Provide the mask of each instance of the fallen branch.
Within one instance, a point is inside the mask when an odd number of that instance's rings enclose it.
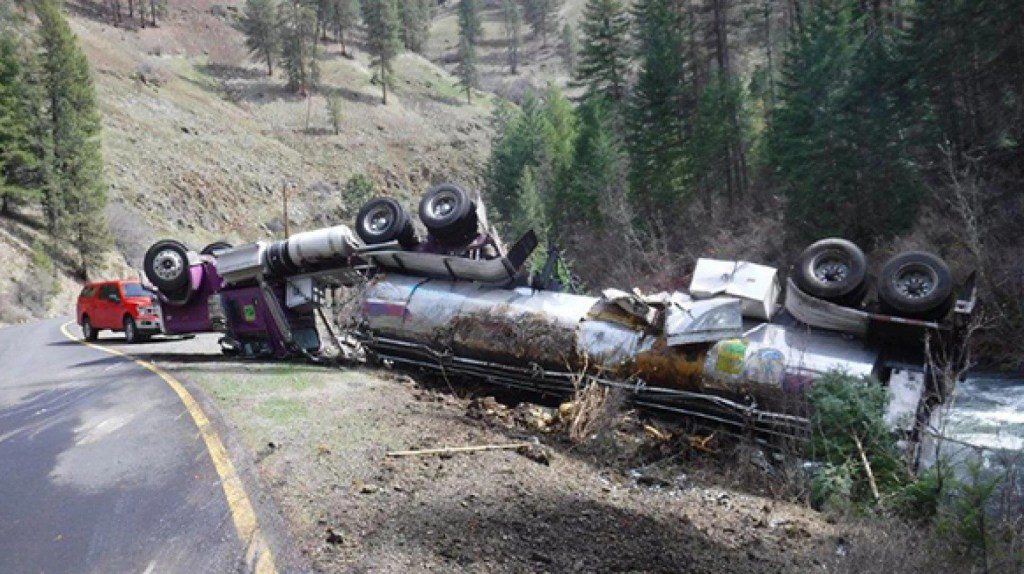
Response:
[[[472,446],[450,447],[417,450],[395,451],[387,452],[385,456],[392,457],[399,457],[444,454],[449,453],[472,452],[499,450],[514,450],[529,447],[534,443],[524,442],[520,443],[499,444]]]
[[[858,450],[859,456],[867,475],[872,493],[876,502],[880,500],[880,495],[874,475],[873,471],[866,456],[866,454],[860,439],[855,434],[851,434],[852,437]]]

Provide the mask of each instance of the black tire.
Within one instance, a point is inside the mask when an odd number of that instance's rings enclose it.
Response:
[[[146,252],[144,260],[144,271],[149,281],[158,289],[166,295],[183,292],[189,285],[189,272],[188,249],[181,243],[174,240],[162,240],[152,245]]]
[[[90,319],[87,315],[83,316],[81,326],[83,333],[83,338],[87,341],[97,341],[99,332],[92,326]]]
[[[890,259],[883,265],[879,280],[878,289],[879,300],[884,311],[908,318],[939,319],[947,313],[955,301],[952,275],[948,265],[940,258],[928,252],[905,252]]]
[[[477,234],[478,222],[475,204],[464,189],[454,184],[442,183],[428,190],[421,200],[419,206],[419,217],[432,236],[440,242],[450,244],[471,240]]]
[[[375,245],[397,240],[403,248],[409,249],[415,246],[416,240],[411,218],[406,210],[396,200],[389,198],[376,198],[366,203],[359,211],[356,220],[356,232],[366,245]]]
[[[123,322],[123,330],[126,343],[131,344],[138,343],[142,338],[138,332],[137,326],[134,320],[131,316],[125,316]]]
[[[216,241],[209,244],[202,249],[200,253],[203,255],[214,256],[223,251],[229,250],[233,248],[233,245],[225,241]]]
[[[829,238],[815,242],[803,251],[792,271],[794,280],[800,290],[813,297],[844,305],[857,305],[863,298],[866,291],[867,266],[866,257],[859,247],[847,240],[836,238]]]

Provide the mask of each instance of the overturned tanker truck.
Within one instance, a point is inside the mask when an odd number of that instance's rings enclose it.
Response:
[[[551,289],[552,249],[542,277],[526,278],[522,268],[538,243],[531,231],[506,251],[489,231],[478,202],[457,185],[443,184],[428,190],[419,204],[419,217],[428,233],[419,239],[409,213],[392,198],[373,199],[358,212],[354,231],[343,225],[293,235],[285,240],[242,245],[212,244],[196,254],[177,241],[159,241],[146,252],[144,273],[160,296],[156,310],[166,333],[221,332],[223,350],[248,356],[317,358],[322,346],[316,316],[327,326],[323,310],[329,291],[358,286],[361,300],[352,334],[372,360],[473,378],[518,389],[564,395],[588,381],[622,389],[635,405],[715,422],[737,432],[801,437],[807,428],[805,390],[832,369],[873,377],[892,391],[885,416],[892,429],[913,445],[948,391],[929,370],[926,340],[956,350],[976,303],[972,278],[958,295],[948,266],[934,255],[915,251],[895,256],[883,266],[876,281],[869,279],[865,256],[852,242],[825,238],[805,249],[783,282],[775,268],[742,261],[698,260],[688,292],[646,294],[609,289],[592,296]]]

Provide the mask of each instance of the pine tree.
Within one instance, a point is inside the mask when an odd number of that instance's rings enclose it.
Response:
[[[513,218],[513,228],[515,236],[518,237],[533,229],[538,236],[539,244],[543,245],[547,243],[550,227],[546,214],[546,208],[534,174],[535,168],[528,165],[523,168],[518,184],[518,195],[516,203],[516,208]]]
[[[247,0],[241,22],[241,28],[246,37],[246,44],[251,54],[262,59],[267,65],[268,75],[273,75],[273,62],[280,46],[280,41],[278,27],[278,11],[277,0]]]
[[[583,38],[576,78],[579,85],[586,86],[588,93],[605,94],[615,102],[621,101],[625,96],[625,88],[630,56],[628,41],[630,21],[625,5],[621,0],[588,0],[585,7],[581,27]]]
[[[314,10],[297,0],[287,0],[279,6],[279,27],[281,38],[281,54],[282,64],[288,79],[288,88],[305,95],[315,88],[319,81],[318,45],[316,38],[316,16]]]
[[[459,41],[458,58],[458,64],[455,70],[455,73],[459,80],[458,84],[465,92],[468,103],[472,103],[472,90],[479,84],[478,64],[476,48],[465,36],[461,36]]]
[[[362,0],[363,18],[367,28],[367,42],[369,51],[372,57],[372,65],[378,68],[378,73],[377,77],[382,87],[382,102],[387,105],[387,89],[391,81],[393,60],[401,50],[401,40],[400,35],[401,23],[397,6],[395,0]]]
[[[542,38],[542,46],[547,46],[547,39],[549,34],[554,33],[557,29],[557,21],[558,11],[561,4],[561,0],[526,0],[524,13],[525,19],[530,25],[534,35]]]
[[[695,186],[708,199],[718,199],[718,192],[724,191],[724,198],[731,205],[743,198],[747,183],[745,152],[749,130],[742,87],[738,80],[728,75],[716,73],[705,87],[700,97],[692,122],[692,135],[688,149]]]
[[[101,125],[87,60],[78,47],[73,33],[54,0],[40,0],[34,5],[39,22],[42,77],[48,103],[48,128],[52,150],[48,157],[51,162],[44,203],[51,233],[68,232],[78,253],[78,273],[84,279],[88,277],[88,271],[96,265],[109,242],[109,236],[104,222],[103,211],[106,200],[100,137]]]
[[[562,59],[567,71],[570,76],[574,75],[576,70],[579,47],[578,41],[574,30],[570,24],[566,23],[562,28],[560,48]]]
[[[503,0],[503,20],[507,50],[507,56],[511,74],[516,75],[519,61],[519,51],[521,43],[522,11],[517,0]]]
[[[673,0],[641,0],[634,5],[634,12],[637,25],[639,72],[636,86],[629,104],[628,128],[630,137],[631,190],[638,203],[650,213],[669,213],[689,191],[689,169],[687,155],[687,138],[688,122],[693,113],[694,98],[689,89],[688,75],[692,62],[685,44],[690,23]]]
[[[499,220],[507,226],[513,219],[519,195],[519,186],[524,167],[538,164],[546,130],[544,113],[540,101],[529,91],[518,108],[508,104],[496,107],[494,119],[495,134],[486,168],[485,185],[490,206],[494,209]]]
[[[911,108],[905,79],[891,73],[899,69],[892,57],[889,42],[880,34],[865,34],[864,22],[856,18],[850,4],[839,10],[815,8],[803,18],[803,29],[796,33],[786,53],[778,108],[775,112],[769,149],[770,161],[787,199],[786,219],[795,240],[808,240],[836,234],[866,246],[906,229],[912,223],[921,195],[921,186],[908,161],[905,111]]]
[[[474,45],[478,45],[483,36],[483,29],[478,0],[460,0],[458,6],[458,19],[460,39],[465,38],[468,43]]]
[[[479,84],[478,63],[476,48],[476,43],[480,38],[482,25],[480,19],[478,7],[475,0],[461,0],[458,7],[458,14],[459,34],[458,63],[455,73],[459,80],[459,84],[466,93],[467,103],[472,103],[472,90]]]
[[[26,56],[20,49],[20,41],[8,30],[0,30],[0,214],[7,213],[11,201],[25,201],[38,197],[35,179],[38,162],[37,152],[32,143],[33,122],[37,119],[32,109],[32,100],[38,100],[42,94],[35,93],[28,77],[28,67],[32,63],[26,61]]]
[[[333,31],[335,38],[341,45],[342,51],[342,55],[348,56],[346,40],[346,34],[355,27],[358,22],[360,8],[358,0],[333,0],[334,4],[331,13]]]
[[[572,177],[566,204],[574,207],[564,211],[568,225],[584,224],[590,227],[604,223],[602,207],[611,194],[628,188],[625,147],[616,129],[615,103],[610,98],[595,94],[585,99],[577,109],[579,121],[579,133],[574,147],[571,171]]]
[[[431,0],[407,0],[401,3],[401,13],[403,28],[403,43],[406,49],[418,53],[424,53],[429,36],[431,19]]]

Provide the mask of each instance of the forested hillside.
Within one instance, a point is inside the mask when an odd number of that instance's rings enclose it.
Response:
[[[703,254],[762,260],[784,265],[807,243],[828,235],[855,240],[877,260],[898,249],[913,247],[935,250],[951,261],[960,279],[977,269],[985,295],[989,353],[1018,363],[1024,289],[1018,257],[1024,244],[1017,230],[1024,221],[1024,147],[1024,7],[1017,1],[957,2],[938,0],[869,3],[838,0],[783,2],[636,0],[587,0],[579,24],[571,101],[556,87],[525,96],[521,106],[500,108],[495,117],[500,129],[487,168],[487,187],[493,206],[511,230],[533,224],[564,248],[571,270],[592,286],[641,282],[658,288],[680,285],[696,256]]]
[[[379,0],[75,1],[64,4],[70,27],[92,73],[77,72],[73,120],[47,114],[45,74],[57,64],[81,69],[85,63],[72,57],[47,63],[45,53],[76,42],[50,46],[45,19],[33,3],[3,2],[3,198],[7,228],[28,217],[36,227],[20,234],[19,261],[28,262],[27,244],[79,278],[103,260],[104,234],[82,233],[86,221],[99,232],[105,222],[118,252],[134,265],[144,244],[169,231],[203,242],[222,237],[245,239],[282,233],[281,194],[290,189],[292,223],[307,225],[343,220],[370,193],[395,195],[410,205],[429,183],[451,179],[482,190],[506,235],[534,228],[563,251],[567,269],[587,287],[638,285],[655,288],[684,285],[696,256],[707,254],[786,264],[809,241],[834,234],[854,240],[877,262],[898,249],[933,249],[952,263],[959,280],[977,269],[986,299],[985,353],[1013,363],[1024,321],[1020,264],[1024,113],[1024,9],[1018,1],[686,0],[465,0],[444,2]],[[74,250],[62,253],[37,238],[76,236]],[[92,82],[102,139],[87,101]],[[103,170],[95,166],[95,141],[102,141]],[[64,149],[82,153],[82,162],[64,159]],[[88,146],[56,144],[82,137]]]

